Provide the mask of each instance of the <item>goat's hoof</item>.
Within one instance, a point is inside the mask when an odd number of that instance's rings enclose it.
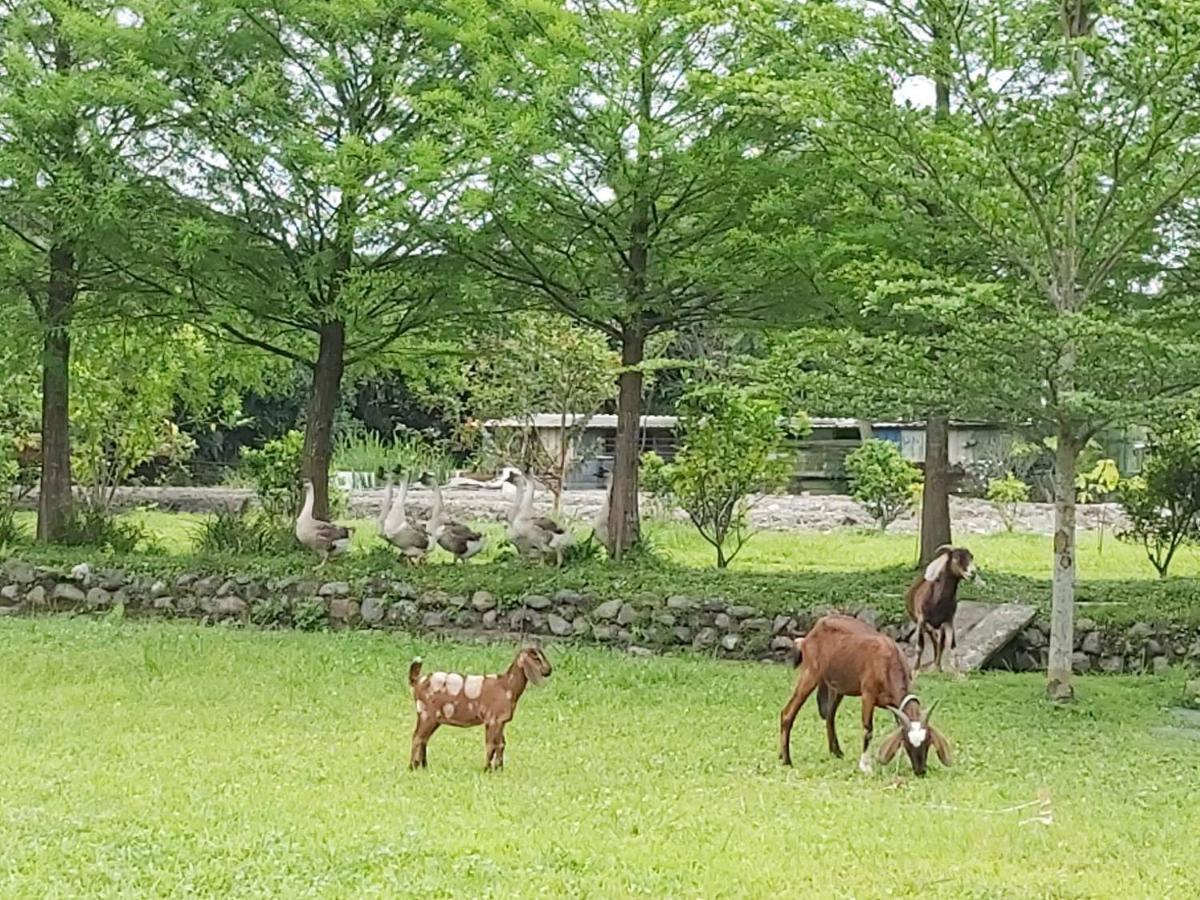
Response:
[[[868,753],[864,753],[860,756],[859,767],[860,771],[866,774],[871,774],[873,770],[871,759]]]
[[[835,757],[839,759],[844,758],[844,752],[839,748],[831,748],[830,753]]]

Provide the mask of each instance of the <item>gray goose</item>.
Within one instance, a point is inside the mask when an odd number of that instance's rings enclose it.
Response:
[[[350,547],[352,530],[347,527],[338,525],[315,518],[313,512],[315,493],[312,481],[306,478],[304,482],[306,494],[304,505],[295,525],[295,535],[301,544],[321,557],[320,567],[324,566],[330,558],[344,555]]]
[[[558,567],[563,566],[565,549],[574,542],[574,535],[553,519],[545,516],[533,516],[534,481],[526,474],[517,475],[523,483],[522,495],[511,516],[508,532],[510,539],[521,552],[527,555],[536,555],[545,560],[554,555]]]
[[[440,486],[434,477],[426,476],[426,483],[430,485],[434,494],[434,498],[430,521],[430,533],[438,545],[453,555],[458,562],[464,562],[480,552],[487,542],[484,535],[468,526],[453,520],[444,512]]]
[[[393,503],[394,479],[392,472],[386,476],[386,490],[384,502],[380,510],[377,521],[379,533],[386,541],[400,551],[403,558],[413,563],[418,562],[433,546],[434,542],[425,527],[419,523],[409,523],[406,514],[406,501],[408,489],[408,479],[402,476],[398,498]]]

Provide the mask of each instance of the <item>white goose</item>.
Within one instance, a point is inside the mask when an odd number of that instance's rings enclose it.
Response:
[[[398,498],[393,503],[393,476],[390,472],[386,478],[386,494],[377,519],[379,533],[388,543],[400,550],[403,558],[416,564],[432,547],[434,542],[424,526],[419,523],[408,523],[406,512],[406,501],[408,489],[408,479],[402,476]]]
[[[543,516],[537,517],[532,515],[535,485],[533,479],[522,473],[509,477],[521,479],[523,490],[510,513],[509,539],[523,555],[536,555],[544,559],[553,554],[559,567],[563,565],[565,549],[574,542],[574,535],[551,518]]]
[[[352,529],[314,518],[313,513],[315,493],[312,481],[306,478],[304,482],[306,494],[304,505],[295,525],[295,535],[301,544],[321,557],[322,561],[319,567],[323,567],[331,557],[341,556],[350,548]]]

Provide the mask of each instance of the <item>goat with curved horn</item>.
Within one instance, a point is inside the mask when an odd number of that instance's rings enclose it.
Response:
[[[949,747],[944,738],[928,724],[928,713],[923,714],[918,698],[909,692],[912,677],[897,642],[856,618],[831,614],[819,620],[797,646],[798,665],[801,671],[792,695],[780,715],[780,759],[786,765],[791,765],[790,736],[795,717],[808,697],[816,690],[818,709],[825,722],[829,750],[836,756],[842,756],[834,725],[838,707],[844,696],[860,696],[862,700],[863,743],[859,766],[863,772],[871,772],[871,758],[868,752],[873,732],[874,711],[878,708],[888,709],[896,718],[899,725],[883,744],[880,756],[887,763],[903,745],[910,759],[915,775],[922,776],[926,772],[928,750],[931,744],[944,764],[949,765]]]

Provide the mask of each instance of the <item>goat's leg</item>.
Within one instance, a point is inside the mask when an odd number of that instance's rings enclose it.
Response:
[[[859,764],[860,770],[868,774],[872,772],[872,765],[868,751],[873,732],[873,715],[875,707],[875,697],[864,692],[862,699],[862,714],[863,734],[862,753]]]
[[[939,626],[933,633],[932,638],[934,646],[934,665],[939,673],[943,670],[943,655],[945,644],[945,633],[944,626]]]
[[[950,669],[956,679],[963,679],[967,676],[962,668],[962,662],[957,651],[957,636],[954,624],[951,622],[945,625],[947,636],[947,644],[949,648],[949,661]]]
[[[844,696],[830,689],[830,696],[826,722],[828,744],[831,754],[838,758],[843,758],[843,752],[840,747],[835,728],[835,717],[840,704]]]
[[[780,723],[780,745],[779,754],[781,762],[788,767],[792,765],[790,750],[790,737],[793,724],[797,714],[811,693],[816,689],[818,682],[806,669],[798,681],[792,696],[781,712]]]
[[[487,756],[485,770],[497,770],[503,768],[504,737],[503,733],[504,723],[493,722],[486,725]]]
[[[914,672],[919,671],[921,667],[924,650],[925,640],[925,624],[922,618],[918,618],[916,626],[917,636],[917,656],[914,667]]]
[[[439,726],[436,720],[431,719],[419,719],[413,734],[410,761],[410,769],[423,768],[427,767],[427,744],[430,737]]]

